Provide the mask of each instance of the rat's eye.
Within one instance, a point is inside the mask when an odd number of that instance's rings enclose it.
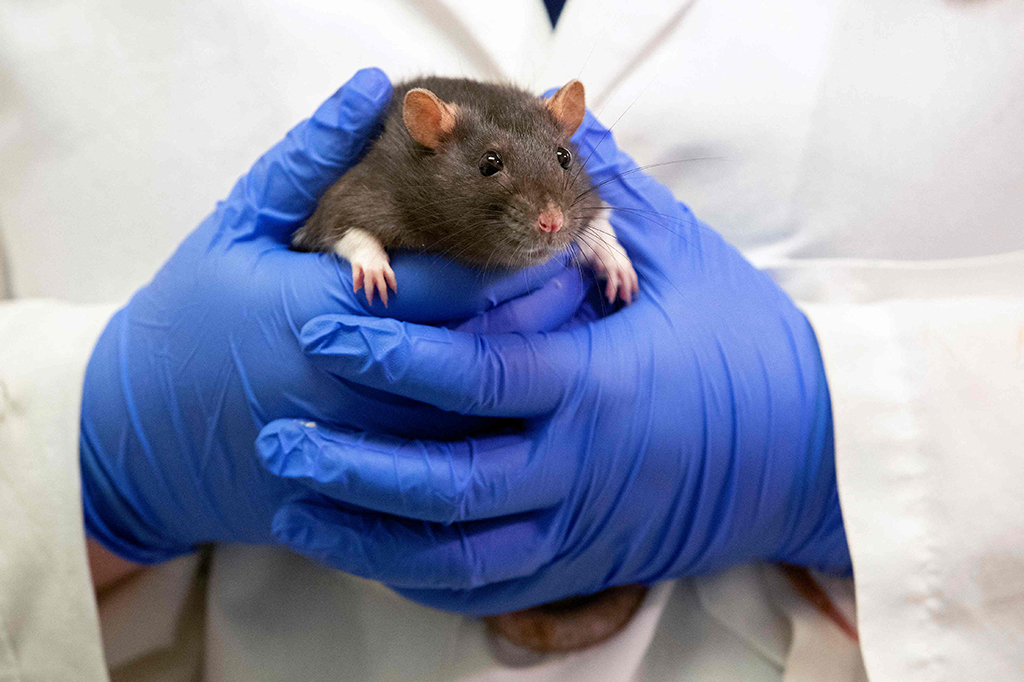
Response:
[[[479,168],[482,175],[486,177],[493,175],[503,169],[503,163],[499,155],[493,151],[487,151],[482,157],[479,164]]]
[[[568,169],[572,160],[572,154],[567,150],[565,148],[559,147],[556,152],[556,156],[560,165],[564,169]]]

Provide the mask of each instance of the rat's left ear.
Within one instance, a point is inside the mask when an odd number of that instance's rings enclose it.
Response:
[[[570,136],[575,132],[583,121],[585,111],[585,94],[583,84],[576,79],[570,81],[545,101],[545,105],[560,123]]]

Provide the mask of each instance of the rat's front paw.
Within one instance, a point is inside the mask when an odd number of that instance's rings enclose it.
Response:
[[[638,277],[632,264],[622,247],[616,242],[618,248],[599,253],[596,262],[590,262],[599,278],[606,278],[605,293],[608,302],[613,304],[617,297],[627,304],[631,303],[633,299],[639,292]]]
[[[388,306],[388,288],[397,293],[397,284],[394,272],[390,265],[389,258],[381,243],[376,237],[362,229],[354,228],[347,231],[335,245],[334,252],[351,263],[353,278],[353,292],[357,292],[360,288],[364,288],[367,301],[372,305],[375,292],[378,292],[384,305]]]
[[[354,293],[363,287],[368,303],[373,304],[375,290],[379,295],[386,308],[388,304],[388,288],[397,293],[397,285],[395,275],[386,253],[372,254],[364,258],[357,254],[350,260],[352,267]]]
[[[608,221],[598,219],[588,229],[588,238],[580,240],[578,246],[586,264],[593,268],[599,279],[606,279],[605,295],[610,304],[619,298],[628,305],[639,292],[638,277],[628,256],[615,236],[613,229]]]

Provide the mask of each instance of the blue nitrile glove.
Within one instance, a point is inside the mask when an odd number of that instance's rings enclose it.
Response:
[[[364,70],[356,76],[255,164],[220,205],[184,242],[156,276],[109,323],[94,349],[85,378],[81,425],[81,459],[85,515],[88,532],[121,557],[140,562],[161,561],[208,541],[272,542],[271,519],[285,499],[304,487],[266,472],[256,456],[254,442],[262,425],[277,418],[294,417],[347,427],[459,438],[493,421],[460,416],[345,382],[311,365],[298,342],[299,331],[308,320],[330,312],[369,317],[363,292],[353,293],[350,266],[333,255],[298,253],[289,250],[290,233],[313,211],[317,197],[349,167],[356,162],[391,95],[391,85],[380,70]],[[486,275],[451,264],[440,269],[435,258],[397,254],[392,261],[400,289],[386,314],[427,322],[462,319],[490,310],[465,324],[474,329],[554,328],[570,318],[583,296],[578,275],[557,263],[514,275]],[[386,312],[378,299],[371,312]]]
[[[257,443],[268,470],[307,484],[309,495],[286,506],[274,519],[275,536],[297,551],[345,571],[383,580],[406,596],[437,607],[479,614],[508,611],[617,585],[696,574],[754,560],[789,562],[844,574],[852,569],[837,494],[829,393],[814,331],[790,298],[616,147],[606,131],[589,116],[576,137],[603,199],[616,208],[610,219],[641,277],[638,301],[599,320],[585,307],[576,323],[553,333],[470,334],[384,319],[329,314],[308,322],[301,332],[302,343],[318,365],[342,378],[432,404],[459,414],[525,418],[524,428],[451,442],[325,428],[288,420],[270,423]],[[333,462],[332,477],[324,477],[325,462]]]

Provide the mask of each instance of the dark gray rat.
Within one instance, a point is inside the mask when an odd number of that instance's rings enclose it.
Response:
[[[515,86],[428,76],[396,85],[382,132],[363,159],[325,193],[312,217],[293,235],[296,250],[333,252],[352,263],[354,291],[364,286],[368,302],[377,291],[386,305],[389,290],[398,291],[386,249],[396,248],[436,253],[477,267],[519,269],[546,261],[573,245],[582,261],[607,280],[605,297],[630,302],[638,290],[637,275],[608,221],[597,216],[602,205],[570,139],[584,118],[584,87],[573,79],[551,97],[543,100]],[[540,652],[569,651],[590,647],[612,636],[626,625],[641,604],[648,589],[634,584],[484,619],[489,629],[516,645]],[[854,640],[856,632],[805,568],[783,567],[784,574],[797,590]]]
[[[296,250],[333,252],[352,263],[354,291],[363,286],[371,303],[376,291],[386,305],[389,289],[398,290],[386,249],[396,248],[435,253],[476,267],[518,269],[544,262],[572,246],[581,260],[607,281],[605,294],[611,303],[618,297],[628,304],[639,288],[636,273],[607,220],[598,217],[601,203],[570,139],[585,117],[585,88],[573,79],[550,98],[541,99],[515,86],[429,76],[396,85],[381,134],[362,160],[324,193],[313,216],[292,237]],[[485,619],[490,629],[519,645],[543,652],[585,648],[612,635],[627,623],[647,589],[633,586]]]
[[[296,250],[334,252],[352,263],[354,291],[363,286],[371,303],[375,290],[387,304],[388,288],[398,291],[386,250],[394,248],[437,253],[476,267],[519,269],[544,262],[573,245],[582,260],[607,281],[605,292],[611,302],[617,297],[628,303],[639,289],[636,274],[608,221],[597,216],[602,205],[570,139],[583,120],[585,105],[584,85],[573,79],[550,98],[542,99],[512,85],[428,76],[396,85],[383,130],[362,161],[350,170],[323,195],[313,216],[292,237]]]

